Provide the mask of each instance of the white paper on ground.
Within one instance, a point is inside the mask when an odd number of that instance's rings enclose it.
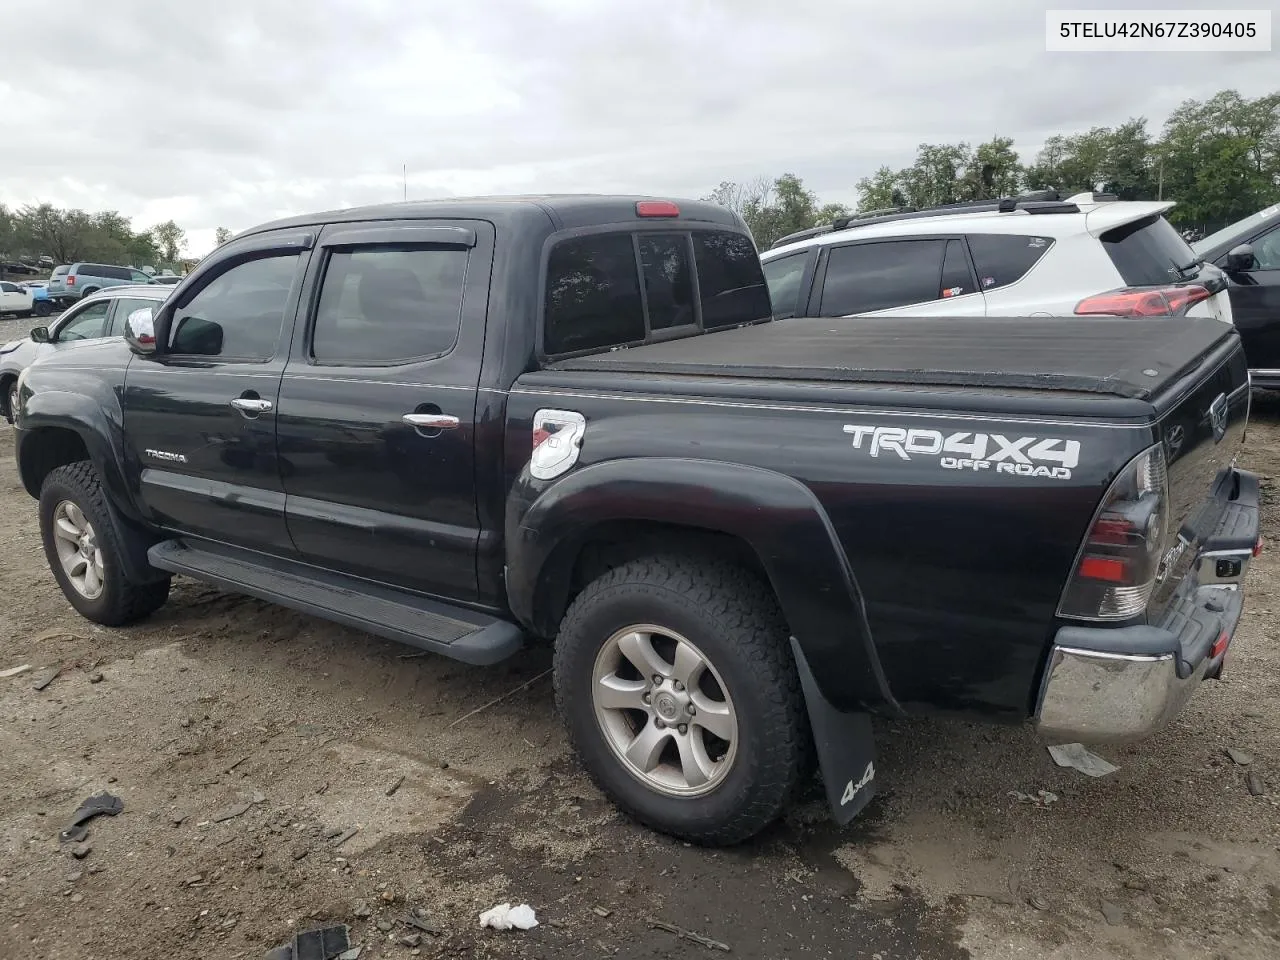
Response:
[[[531,929],[539,925],[534,911],[527,903],[512,907],[510,903],[502,903],[480,914],[479,919],[480,927],[488,927],[498,930],[508,930],[513,928],[523,930]]]
[[[1100,777],[1116,772],[1119,768],[1089,751],[1080,742],[1061,745],[1051,745],[1047,748],[1056,764],[1061,767],[1071,767],[1091,777]]]

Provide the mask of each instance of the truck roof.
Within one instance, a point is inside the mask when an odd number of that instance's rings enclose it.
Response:
[[[501,223],[540,217],[550,219],[556,229],[568,229],[602,223],[627,222],[637,220],[636,203],[643,201],[661,201],[674,203],[679,207],[681,221],[704,221],[739,230],[746,230],[739,217],[727,209],[705,201],[634,195],[548,194],[544,195],[494,196],[398,202],[326,211],[286,218],[258,225],[238,235],[245,236],[281,228],[312,226],[338,222],[428,219],[480,219]]]

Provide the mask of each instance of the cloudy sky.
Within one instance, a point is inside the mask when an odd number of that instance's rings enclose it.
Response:
[[[207,252],[217,225],[239,230],[282,214],[402,198],[402,164],[411,198],[484,193],[584,191],[700,196],[723,180],[794,171],[825,201],[855,199],[854,183],[880,165],[906,166],[917,144],[1010,135],[1028,160],[1046,136],[1147,116],[1155,129],[1180,101],[1232,87],[1251,97],[1280,88],[1280,54],[1047,54],[1043,10],[1069,6],[1059,0],[457,0],[63,0],[4,41],[0,67],[0,98],[7,118],[0,139],[0,201],[120,210],[140,228],[172,217],[188,230],[192,255]],[[0,15],[18,2],[0,0]]]

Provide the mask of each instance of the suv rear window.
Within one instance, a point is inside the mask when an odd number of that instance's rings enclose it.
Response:
[[[1197,258],[1188,245],[1163,216],[1156,215],[1117,227],[1101,235],[1103,246],[1127,286],[1157,285],[1177,281],[1180,267],[1185,267]]]
[[[69,273],[70,267],[67,265],[62,265],[56,267],[52,272],[51,277],[56,276],[63,276]]]
[[[711,329],[769,318],[772,310],[755,246],[743,235],[721,231],[597,233],[558,242],[552,249],[547,268],[543,350],[547,356],[641,343],[655,333],[676,328]]]
[[[1026,235],[972,234],[967,238],[977,272],[980,289],[989,290],[1011,284],[1021,279],[1053,245],[1052,238]]]

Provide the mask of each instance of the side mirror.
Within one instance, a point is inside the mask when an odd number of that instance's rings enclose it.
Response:
[[[1232,248],[1225,257],[1224,268],[1231,272],[1245,272],[1255,269],[1257,262],[1251,245],[1246,243]]]
[[[46,343],[50,342],[50,335],[48,327],[43,325],[32,328],[29,333],[30,339],[37,343]]]
[[[142,356],[153,355],[156,351],[156,341],[153,317],[153,308],[145,307],[130,313],[126,319],[124,337],[130,348],[136,354]]]

